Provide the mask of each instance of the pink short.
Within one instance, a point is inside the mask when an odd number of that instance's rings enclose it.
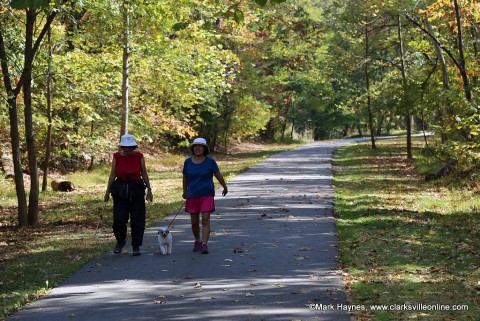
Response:
[[[210,196],[205,196],[194,198],[190,198],[186,200],[186,204],[185,209],[187,213],[193,214],[209,212],[215,212],[214,196],[208,195]]]

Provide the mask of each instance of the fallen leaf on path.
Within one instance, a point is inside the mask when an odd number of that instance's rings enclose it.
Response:
[[[300,247],[299,251],[312,251],[313,249],[313,248],[306,246],[301,248]]]
[[[308,256],[301,256],[294,259],[297,260],[306,260],[311,258]]]
[[[154,304],[164,304],[168,302],[165,300],[154,300]]]

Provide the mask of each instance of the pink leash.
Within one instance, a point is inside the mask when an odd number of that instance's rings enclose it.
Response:
[[[179,208],[174,217],[171,221],[169,225],[168,226],[169,230],[171,226],[175,220],[177,216],[185,204],[186,203],[182,203],[181,207]]]

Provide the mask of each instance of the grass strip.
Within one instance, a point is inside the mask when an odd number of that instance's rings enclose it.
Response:
[[[461,182],[454,174],[438,181],[425,182],[424,173],[433,169],[434,164],[427,164],[427,159],[422,156],[423,144],[421,140],[414,140],[414,161],[407,161],[404,139],[379,140],[374,151],[368,143],[351,144],[337,151],[334,158],[334,177],[336,193],[335,209],[341,251],[340,264],[345,272],[344,281],[348,289],[351,304],[358,305],[366,310],[354,312],[356,320],[453,320],[479,320],[480,291],[480,202],[478,186],[464,178]],[[384,305],[377,312],[369,305]],[[418,172],[418,168],[423,168],[423,173]]]

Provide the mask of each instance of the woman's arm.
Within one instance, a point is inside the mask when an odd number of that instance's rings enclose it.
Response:
[[[183,193],[182,195],[183,199],[186,199],[187,192],[188,180],[188,176],[185,174],[183,174],[182,185],[183,189]]]
[[[143,156],[141,159],[141,170],[142,178],[147,188],[147,194],[146,199],[148,202],[152,202],[153,200],[153,196],[146,167],[145,160]]]
[[[107,184],[106,192],[104,197],[104,201],[107,202],[108,202],[110,193],[110,189],[113,182],[115,178],[116,166],[116,162],[115,157],[112,162],[112,165],[110,175]]]
[[[218,181],[223,187],[222,195],[224,196],[228,193],[228,189],[224,179],[223,176],[220,171],[218,171],[214,173],[214,175]]]

